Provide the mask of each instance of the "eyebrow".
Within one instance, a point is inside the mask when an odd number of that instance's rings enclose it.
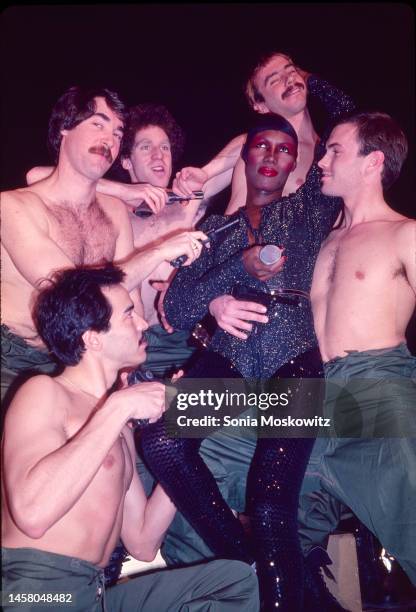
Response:
[[[109,122],[111,121],[109,117],[104,113],[100,112],[96,112],[91,116],[95,117],[99,117],[104,120],[104,121]],[[121,132],[122,133],[124,133],[124,129],[122,125],[119,126],[114,129],[117,130]]]
[[[134,309],[134,305],[132,304],[125,308],[125,311],[124,309],[123,314],[127,314],[133,310]]]
[[[335,142],[334,143],[328,144],[326,147],[327,151],[329,149],[331,149],[338,146],[338,147],[342,147],[343,146],[339,143]]]
[[[264,81],[264,85],[266,86],[270,79],[278,75],[284,70],[289,67],[295,65],[291,62],[289,63],[288,63],[279,70],[276,70],[274,71],[266,77]]]

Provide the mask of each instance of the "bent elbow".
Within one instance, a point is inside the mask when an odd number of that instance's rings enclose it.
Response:
[[[45,534],[49,527],[44,516],[42,516],[32,507],[18,507],[15,505],[12,509],[11,515],[14,522],[20,531],[27,536],[33,539],[40,539]]]

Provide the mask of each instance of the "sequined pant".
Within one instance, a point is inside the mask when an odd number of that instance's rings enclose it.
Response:
[[[248,562],[256,560],[263,604],[266,611],[274,609],[277,602],[283,612],[294,612],[303,610],[303,561],[297,531],[297,512],[300,488],[314,439],[259,439],[248,476],[247,493],[247,508],[252,520],[254,539],[253,551],[249,546],[241,524],[235,517],[221,495],[214,478],[198,453],[202,439],[169,438],[166,434],[164,422],[162,420],[142,430],[142,449],[145,460],[156,478],[162,485],[179,510],[218,557],[240,559]],[[235,377],[239,375],[222,356],[207,351],[203,357],[187,375],[196,378]],[[305,376],[318,376],[319,363],[315,354],[310,353],[306,358],[310,366],[306,372],[303,360],[298,359],[292,367],[292,376],[300,372]]]

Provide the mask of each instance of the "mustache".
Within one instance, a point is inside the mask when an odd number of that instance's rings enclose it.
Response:
[[[294,88],[300,88],[304,89],[304,84],[301,82],[295,82],[295,83],[287,87],[282,94],[282,99],[283,99],[290,95]]]
[[[111,152],[109,148],[104,146],[94,146],[89,149],[90,154],[91,153],[102,155],[106,158],[109,163],[113,163],[113,160]]]

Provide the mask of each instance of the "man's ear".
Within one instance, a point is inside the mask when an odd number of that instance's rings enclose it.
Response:
[[[83,341],[86,348],[87,349],[94,351],[100,350],[102,346],[102,341],[100,333],[92,330],[86,330],[82,336]]]
[[[68,135],[69,130],[65,129],[62,129],[60,132],[61,135],[64,136]]]
[[[129,158],[121,158],[121,164],[124,169],[127,170],[127,171],[132,169],[132,164]]]
[[[367,164],[366,166],[367,172],[371,173],[375,170],[381,170],[384,163],[385,157],[383,151],[377,150],[372,152],[367,155]]]
[[[267,114],[270,112],[265,102],[255,102],[253,105],[253,107],[254,111],[260,114]]]

